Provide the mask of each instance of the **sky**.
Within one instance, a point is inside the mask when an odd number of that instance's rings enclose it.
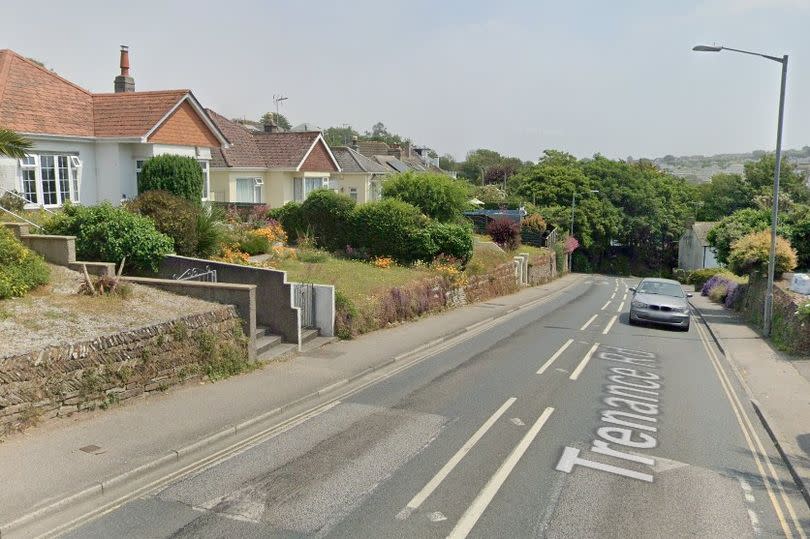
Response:
[[[138,91],[189,87],[203,105],[229,117],[257,118],[274,107],[273,94],[288,96],[279,109],[293,123],[310,122],[323,128],[349,124],[362,133],[380,120],[391,131],[461,159],[472,149],[486,148],[533,161],[547,148],[559,149],[583,158],[598,153],[613,158],[728,153],[774,148],[780,77],[779,63],[735,53],[692,53],[695,43],[713,43],[780,56],[790,54],[785,115],[784,148],[810,146],[810,0],[581,1],[437,0],[250,1],[84,0],[2,2],[0,46],[39,60],[61,75],[94,92],[110,91],[118,71],[119,44],[129,45],[132,71]]]

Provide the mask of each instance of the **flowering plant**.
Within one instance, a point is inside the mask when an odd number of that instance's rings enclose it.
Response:
[[[389,268],[393,263],[393,259],[390,257],[375,257],[372,261],[372,263],[375,267],[383,269]]]

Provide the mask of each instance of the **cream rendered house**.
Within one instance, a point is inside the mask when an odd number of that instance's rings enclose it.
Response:
[[[381,196],[381,185],[387,175],[391,173],[391,169],[361,154],[355,148],[344,146],[339,146],[331,149],[342,170],[337,174],[338,181],[333,183],[332,187],[351,198],[358,203],[364,203],[379,200]]]
[[[332,188],[341,167],[324,140],[320,132],[309,131],[299,132],[281,132],[271,125],[266,127],[265,131],[253,131],[224,117],[209,109],[207,114],[229,141],[229,147],[213,151],[210,171],[212,199],[219,202],[252,203],[263,203],[275,208],[291,201],[303,201],[315,189]]]

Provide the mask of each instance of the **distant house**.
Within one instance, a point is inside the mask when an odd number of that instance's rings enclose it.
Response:
[[[18,132],[33,142],[33,149],[24,159],[0,158],[0,195],[6,190],[18,190],[29,202],[29,206],[57,207],[67,202],[93,204],[103,201],[117,202],[137,195],[137,178],[144,161],[159,154],[176,154],[192,157],[198,161],[205,177],[201,199],[209,198],[209,165],[212,149],[227,148],[228,143],[222,132],[214,125],[189,89],[136,92],[134,80],[129,74],[129,56],[127,47],[122,47],[120,53],[120,75],[114,79],[114,93],[92,93],[10,50],[0,50],[0,126]]]
[[[391,173],[391,169],[363,155],[353,148],[345,146],[332,147],[333,153],[339,164],[341,170],[337,175],[338,181],[332,184],[331,187],[348,196],[358,203],[364,203],[379,200],[381,196],[381,186],[385,176]]]
[[[230,142],[230,147],[216,150],[212,153],[211,176],[211,188],[213,201],[262,203],[277,207],[291,201],[303,202],[312,191],[322,188],[331,188],[332,177],[341,171],[341,167],[319,131],[280,131],[272,122],[264,125],[262,131],[251,130],[209,109],[207,114]]]
[[[416,171],[420,172],[427,171],[451,175],[448,171],[444,171],[439,167],[438,158],[430,158],[429,149],[424,147],[414,147],[406,142],[398,146],[390,146],[384,142],[378,141],[357,141],[354,146],[357,151],[365,156],[370,158],[387,167],[394,172]]]
[[[679,268],[689,271],[699,269],[719,266],[714,248],[709,245],[707,238],[708,233],[718,222],[696,222],[684,232],[679,241]]]

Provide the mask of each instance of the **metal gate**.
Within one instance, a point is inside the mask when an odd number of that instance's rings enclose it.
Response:
[[[183,281],[196,281],[217,283],[217,271],[207,266],[203,269],[201,269],[194,267],[189,268],[179,275],[175,274],[171,275],[173,279]]]
[[[303,328],[311,329],[315,328],[315,293],[314,284],[310,283],[297,283],[293,285],[294,287],[294,306],[300,309],[301,317],[301,324]]]

